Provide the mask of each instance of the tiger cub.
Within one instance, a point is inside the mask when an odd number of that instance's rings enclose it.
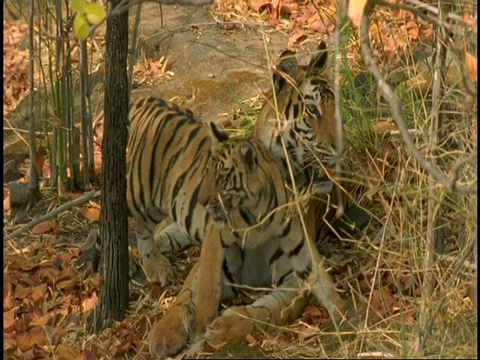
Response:
[[[168,216],[177,224],[178,228],[184,235],[200,243],[204,237],[208,214],[202,203],[205,194],[210,191],[213,175],[208,166],[211,143],[207,127],[196,121],[190,111],[181,111],[179,107],[154,97],[144,97],[131,103],[129,113],[130,125],[128,145],[127,168],[127,203],[131,214],[136,220],[135,230],[139,252],[146,275],[151,280],[157,280],[165,285],[170,269],[170,264],[167,258],[162,255],[154,241],[153,233],[156,225]]]
[[[149,333],[149,346],[152,356],[163,357],[179,352],[193,336],[197,339],[204,336],[209,343],[216,344],[228,339],[243,338],[258,323],[284,324],[298,317],[305,305],[307,297],[302,282],[308,281],[312,291],[333,317],[343,304],[322,264],[316,249],[309,249],[299,217],[290,204],[279,167],[263,144],[255,138],[231,139],[213,124],[206,126],[194,119],[192,113],[155,98],[143,98],[132,104],[130,112],[130,131],[127,179],[127,200],[129,208],[136,221],[136,229],[139,251],[148,274],[161,273],[163,278],[168,272],[168,263],[159,252],[152,235],[154,226],[169,215],[183,233],[203,243],[200,259],[187,278],[172,308],[153,327]],[[253,286],[272,286],[272,291],[249,306],[230,308],[217,317],[220,302],[234,296],[238,291],[234,284]]]

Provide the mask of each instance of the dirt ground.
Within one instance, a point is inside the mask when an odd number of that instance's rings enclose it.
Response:
[[[269,86],[269,67],[287,47],[288,35],[270,27],[254,23],[246,25],[232,24],[226,26],[215,20],[207,7],[163,5],[161,12],[159,5],[154,3],[144,3],[142,7],[142,13],[138,37],[137,56],[137,64],[155,62],[165,57],[167,64],[166,70],[174,74],[166,81],[151,75],[140,84],[135,79],[131,97],[151,94],[173,101],[191,109],[200,120],[216,120],[218,116],[226,116],[241,107],[241,102],[261,95]],[[12,151],[18,151],[18,132],[14,134],[8,128],[13,127],[22,130],[28,130],[28,112],[29,100],[26,96],[8,116],[10,124],[6,124],[4,119],[6,153],[12,145]],[[103,61],[100,55],[90,77],[92,98],[92,111],[95,118],[103,109]],[[43,90],[36,91],[35,106],[39,115],[36,119],[38,127],[48,112],[44,105],[49,101]],[[313,36],[297,51],[305,54],[304,58],[308,60],[308,50],[316,47],[318,39]],[[74,87],[75,109],[80,109],[79,88],[78,82]],[[136,9],[130,9],[130,31],[132,32]],[[75,111],[74,118],[79,119],[79,114]],[[22,147],[22,151],[27,151],[27,147]],[[302,54],[298,59],[302,62]]]

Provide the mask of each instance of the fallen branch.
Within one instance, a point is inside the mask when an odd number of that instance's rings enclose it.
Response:
[[[9,240],[13,238],[18,236],[24,232],[31,229],[36,225],[50,219],[63,212],[73,207],[81,205],[94,197],[99,196],[100,191],[96,192],[95,190],[92,190],[87,193],[81,197],[64,204],[52,211],[40,217],[33,220],[27,224],[23,225],[18,229],[10,234],[4,236],[4,241]]]
[[[374,60],[370,45],[369,32],[369,18],[375,4],[368,2],[362,17],[360,31],[361,50],[366,65],[371,73],[375,78],[378,84],[379,89],[383,97],[389,104],[398,130],[408,150],[418,162],[423,169],[429,173],[432,177],[443,185],[449,193],[455,190],[464,193],[477,193],[477,186],[468,187],[464,186],[457,186],[455,175],[450,181],[447,176],[425,158],[415,146],[411,138],[405,123],[403,111],[398,99],[395,94],[392,88],[381,74],[379,69]]]

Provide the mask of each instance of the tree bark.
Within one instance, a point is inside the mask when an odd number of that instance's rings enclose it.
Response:
[[[128,11],[112,17],[107,20],[106,39],[106,68],[104,114],[104,136],[102,148],[102,185],[101,200],[100,233],[102,244],[102,256],[101,265],[102,283],[99,306],[95,320],[95,330],[99,331],[111,326],[113,322],[122,320],[128,305],[129,294],[128,283],[128,253],[126,187],[126,155],[128,112],[129,103],[128,98],[127,59],[128,41]],[[116,7],[121,0],[111,0],[109,4],[110,10]]]

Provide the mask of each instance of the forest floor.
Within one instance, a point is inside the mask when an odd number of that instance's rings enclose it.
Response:
[[[424,330],[418,322],[423,287],[421,244],[403,228],[417,223],[403,197],[395,196],[394,185],[413,178],[403,176],[410,158],[400,156],[399,140],[381,138],[375,148],[357,149],[359,177],[364,177],[368,190],[359,201],[378,221],[356,237],[340,242],[333,238],[321,249],[332,276],[345,297],[351,297],[365,308],[364,319],[358,326],[355,337],[338,346],[336,337],[321,327],[329,320],[325,310],[313,300],[295,324],[264,334],[251,334],[240,344],[230,344],[218,349],[206,346],[182,353],[183,357],[242,358],[301,358],[348,357],[364,358],[415,357],[477,357],[476,274],[472,257],[456,271],[456,261],[477,226],[461,217],[465,212],[446,212],[444,257],[436,266],[437,286],[432,298],[431,310],[438,304],[435,326],[429,329],[430,341],[422,353],[416,351],[418,335]],[[234,130],[258,111],[263,94],[269,87],[269,69],[283,50],[294,47],[299,53],[298,61],[306,63],[319,42],[334,32],[335,1],[323,1],[321,13],[308,1],[301,6],[295,0],[278,9],[273,1],[221,1],[218,7],[166,6],[150,3],[143,4],[132,96],[151,95],[160,96],[192,109],[198,118],[215,121]],[[131,283],[131,305],[125,320],[98,334],[89,334],[86,323],[98,303],[101,280],[91,265],[79,266],[78,260],[89,249],[97,227],[100,210],[97,196],[39,223],[13,239],[4,241],[4,356],[13,359],[96,359],[115,358],[150,359],[145,337],[153,322],[160,318],[172,303],[191,267],[198,258],[199,248],[191,248],[175,256],[174,283],[163,289],[159,284],[146,282],[140,270]],[[27,22],[25,17],[4,20],[4,178],[19,184],[28,181],[28,88]],[[399,65],[398,52],[414,42],[420,48],[431,39],[432,27],[425,23],[416,23],[404,14],[394,13],[389,21],[397,22],[397,31],[381,42],[373,35],[374,53],[382,67],[396,69]],[[42,199],[32,208],[12,209],[10,202],[11,187],[4,181],[4,236],[25,224],[61,206],[56,195],[43,180]],[[92,48],[97,47],[92,64],[92,108],[96,118],[101,118],[103,103],[103,75],[104,28],[99,28]],[[348,67],[356,76],[364,71],[357,44],[348,42]],[[47,181],[50,173],[47,153],[40,153],[35,162],[36,169]],[[48,94],[38,90],[35,102],[39,114],[47,114]],[[393,129],[391,123],[376,117],[370,125],[380,134]],[[72,201],[85,195],[64,191],[63,200]],[[96,144],[96,175],[101,167],[100,147]],[[376,86],[363,90],[377,100]],[[96,139],[101,142],[101,121],[97,125]],[[78,103],[79,86],[74,84],[75,102]],[[248,301],[252,295],[246,294],[235,302]],[[131,10],[130,19],[133,25],[135,10]],[[132,245],[131,256],[136,258],[136,250]],[[383,22],[377,20],[377,34]],[[36,120],[40,126],[44,118],[40,116]],[[133,237],[133,222],[128,229]],[[36,82],[42,77],[35,73]]]

